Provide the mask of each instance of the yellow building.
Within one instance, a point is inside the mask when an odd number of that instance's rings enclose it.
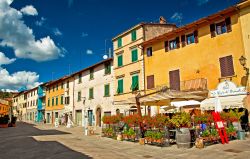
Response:
[[[9,101],[8,100],[0,99],[0,116],[9,115],[11,110],[11,106]]]
[[[66,80],[70,77],[67,76],[51,82],[49,82],[46,86],[46,98],[45,115],[46,123],[54,123],[54,122],[56,118],[61,119],[62,116],[64,112],[65,106],[69,101],[69,97],[66,95],[67,91],[69,88],[69,82]]]
[[[172,90],[183,91],[206,90],[215,91],[220,82],[229,81],[227,84],[235,83],[237,89],[241,89],[246,96],[245,88],[249,86],[249,82],[247,82],[246,73],[239,60],[242,56],[247,58],[248,62],[250,61],[249,52],[249,32],[250,28],[249,13],[249,1],[226,9],[217,13],[204,18],[153,39],[147,41],[142,44],[144,49],[145,75],[145,81],[147,94],[160,89],[166,86]],[[240,8],[242,9],[241,11],[237,10]],[[211,91],[208,95],[211,96]]]
[[[172,24],[166,24],[165,18],[161,17],[160,19],[160,23],[141,23],[118,35],[112,39],[113,43],[114,53],[114,86],[115,90],[114,94],[114,99],[115,107],[122,113],[127,114],[137,110],[133,108],[135,105],[135,101],[134,99],[137,94],[144,94],[144,70],[143,55],[142,48],[138,46],[145,40],[149,40],[164,33],[174,30],[176,26]]]

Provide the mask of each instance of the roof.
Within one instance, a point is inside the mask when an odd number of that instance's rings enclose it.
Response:
[[[123,32],[119,34],[113,38],[112,37],[112,41],[113,41],[122,36],[126,34],[135,29],[145,25],[152,25],[167,26],[175,26],[176,28],[176,24],[166,23],[168,24],[153,23],[146,22],[142,22],[134,26]]]
[[[99,65],[103,64],[109,61],[112,61],[113,59],[114,58],[109,58],[107,59],[102,61],[90,66],[79,71],[72,74],[71,77],[75,76],[75,75],[90,69],[98,66]]]
[[[154,42],[163,40],[167,38],[168,37],[173,36],[177,34],[179,34],[188,30],[189,30],[203,26],[205,25],[203,24],[211,23],[211,21],[215,20],[220,17],[224,17],[225,15],[229,15],[237,12],[238,8],[237,10],[236,6],[233,6],[221,11],[220,11],[216,13],[200,19],[198,20],[183,26],[172,31],[161,35],[150,40],[146,41],[141,44],[144,46],[150,44],[152,44]]]
[[[56,80],[55,80],[48,82],[47,82],[46,86],[48,86],[58,83],[67,79],[71,77],[72,76],[67,75],[63,77]]]

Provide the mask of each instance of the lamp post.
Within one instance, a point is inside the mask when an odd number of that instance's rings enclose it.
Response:
[[[249,68],[248,68],[245,66],[246,64],[247,59],[243,56],[241,56],[239,60],[241,65],[242,65],[244,69],[246,72],[246,76],[249,76]]]

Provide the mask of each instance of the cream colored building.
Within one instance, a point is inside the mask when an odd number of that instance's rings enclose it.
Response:
[[[116,109],[119,109],[125,115],[127,115],[135,112],[136,110],[135,98],[138,94],[142,95],[145,93],[144,66],[143,51],[140,45],[142,42],[146,41],[170,31],[175,30],[176,26],[172,24],[166,24],[165,18],[160,17],[160,23],[141,23],[137,25],[118,35],[112,39],[113,43],[114,53],[114,86],[115,90],[114,95],[114,102]],[[146,113],[146,107],[142,107],[142,113]]]
[[[101,127],[102,123],[101,119],[105,115],[110,115],[116,114],[116,110],[113,106],[113,89],[114,91],[113,84],[113,60],[114,59],[110,58],[95,64],[80,71],[73,74],[72,76],[74,79],[74,104],[73,108],[74,114],[74,120],[77,126],[83,126],[88,126],[86,125],[97,127]]]
[[[26,117],[27,116],[26,120],[29,122],[35,122],[37,114],[38,97],[38,87],[35,87],[35,88],[28,90],[24,93],[24,95],[26,98],[26,104],[27,108],[26,111],[27,109],[26,115],[27,113]]]

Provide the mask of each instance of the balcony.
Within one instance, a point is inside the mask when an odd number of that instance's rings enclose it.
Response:
[[[41,92],[38,92],[38,97],[41,98],[45,97],[46,93],[45,91]]]

